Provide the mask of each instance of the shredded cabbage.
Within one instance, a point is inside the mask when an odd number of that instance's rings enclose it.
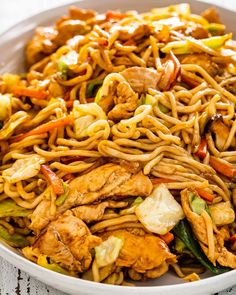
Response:
[[[104,131],[104,137],[102,138],[107,139],[110,133],[110,127],[108,121],[107,123],[106,115],[103,110],[97,103],[81,104],[80,105],[78,101],[75,101],[74,104],[73,109],[73,113],[75,120],[74,128],[77,139],[90,136],[90,137],[97,133],[99,131]]]
[[[184,214],[182,208],[179,204],[174,198],[164,184],[162,184],[155,188],[151,195],[144,200],[140,205],[136,207],[135,212],[138,218],[143,225],[150,231],[159,234],[163,235],[170,231],[180,220],[184,218]]]
[[[114,236],[110,236],[107,240],[103,242],[98,246],[95,247],[95,254],[96,260],[98,267],[103,267],[112,263],[115,262],[119,255],[119,253],[123,245],[123,240],[120,238]]]
[[[37,175],[41,167],[41,166],[45,161],[46,160],[42,157],[37,155],[33,155],[26,158],[16,160],[12,167],[7,169],[3,171],[2,176],[4,179],[10,183],[15,183],[22,180],[28,179]]]

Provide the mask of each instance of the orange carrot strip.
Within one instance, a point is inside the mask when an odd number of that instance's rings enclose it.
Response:
[[[236,169],[234,169],[233,165],[229,164],[227,164],[223,162],[217,158],[213,156],[211,156],[209,162],[212,167],[218,172],[226,176],[226,177],[233,178],[236,174]]]
[[[158,236],[166,242],[166,244],[170,244],[170,242],[174,240],[174,235],[170,232],[167,233],[163,235],[160,235]]]
[[[55,129],[56,128],[64,127],[73,123],[73,118],[69,116],[67,117],[65,117],[48,122],[37,127],[24,134],[22,134],[13,138],[12,138],[11,142],[16,142],[21,140],[29,136],[41,134]]]
[[[42,165],[41,168],[41,170],[44,175],[46,179],[52,187],[53,190],[56,195],[60,195],[64,193],[64,190],[62,180],[46,165]]]
[[[203,160],[206,156],[207,152],[207,142],[205,138],[203,137],[201,140],[200,144],[196,153],[195,152],[196,156],[197,156],[201,159]]]
[[[18,86],[14,88],[13,93],[16,96],[26,96],[31,98],[40,99],[46,99],[48,97],[48,93],[46,91],[38,89],[29,88],[25,87]]]
[[[214,199],[215,198],[214,195],[211,194],[204,190],[200,188],[196,188],[196,190],[200,197],[205,200],[209,202],[212,202]]]

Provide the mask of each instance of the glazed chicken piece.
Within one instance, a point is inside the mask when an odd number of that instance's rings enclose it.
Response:
[[[78,7],[74,6],[71,6],[69,9],[69,17],[72,19],[76,19],[86,21],[89,19],[94,18],[96,16],[96,12],[94,10],[86,9],[82,9]]]
[[[131,39],[136,41],[141,39],[141,38],[145,36],[146,38],[150,35],[151,31],[149,26],[146,24],[141,23],[139,22],[135,22],[137,23],[133,23],[127,26],[120,26],[118,30],[119,31],[119,35],[118,39],[122,40],[123,41],[131,40]],[[114,29],[117,30],[116,26]]]
[[[101,238],[92,235],[86,225],[81,219],[77,218],[70,213],[72,212],[67,212],[57,218],[57,220],[51,222],[47,228],[46,232],[41,235],[37,240],[33,246],[32,245],[33,249],[40,253],[47,256],[60,265],[65,268],[69,270],[80,272],[87,270],[90,266],[92,260],[92,256],[91,252],[93,248],[101,243]]]
[[[150,195],[152,188],[152,184],[149,178],[141,172],[134,174],[119,165],[110,163],[99,167],[95,169],[87,174],[78,177],[71,181],[69,185],[69,191],[68,196],[64,204],[60,207],[58,211],[61,212],[75,206],[88,204],[105,199],[113,197],[120,199],[124,197],[133,196],[139,196],[144,197]]]
[[[118,202],[110,201],[106,201],[99,204],[93,205],[87,205],[79,206],[71,210],[71,211],[73,214],[73,215],[87,223],[92,223],[90,222],[98,221],[102,219],[106,208],[122,208],[127,206],[129,204],[126,202]]]
[[[183,58],[181,60],[181,64],[195,64],[200,66],[204,69],[213,77],[214,77],[218,74],[220,70],[218,65],[214,62],[213,62],[211,57],[205,54],[189,54],[191,55],[183,56]]]
[[[104,241],[110,236],[115,236],[121,238],[124,242],[123,246],[120,251],[119,255],[115,263],[117,266],[131,268],[131,275],[136,273],[141,274],[145,274],[149,277],[157,277],[165,273],[168,269],[168,263],[176,263],[176,256],[169,251],[168,247],[164,241],[158,237],[151,234],[136,235],[126,230],[118,230],[114,231],[110,231],[100,235]]]
[[[211,7],[207,9],[201,13],[201,16],[205,18],[209,23],[221,23],[220,17],[216,8],[215,7]]]
[[[104,112],[108,114],[108,118],[115,121],[118,121],[122,119],[126,119],[131,118],[133,114],[138,105],[138,94],[135,93],[127,82],[123,81],[118,84],[115,82],[112,87],[110,87],[108,95],[101,97],[101,98],[98,103],[100,106],[104,111]]]
[[[150,88],[156,89],[162,74],[157,72],[156,70],[148,68],[136,67],[133,67],[126,69],[120,73],[126,80],[130,85],[132,89],[136,92],[141,93],[145,92]]]
[[[40,232],[42,228],[43,229],[55,216],[50,214],[50,210],[51,202],[48,200],[42,200],[39,204],[34,211],[31,216],[31,222],[30,227],[35,233],[37,236]]]
[[[122,119],[126,119],[131,118],[133,114],[138,105],[138,95],[131,89],[130,85],[126,82],[120,82],[117,88],[117,96],[114,96],[113,99],[115,105],[112,109],[108,114],[108,118],[114,121],[118,121]]]
[[[190,207],[188,195],[189,191],[190,190],[186,189],[181,192],[181,201],[182,207],[187,219],[191,226],[195,236],[199,242],[202,249],[210,261],[215,265],[216,260],[220,265],[230,267],[234,269],[236,268],[236,256],[232,253],[228,251],[224,245],[224,241],[229,238],[228,233],[223,226],[218,232],[219,233],[214,234],[215,242],[215,257],[212,259],[208,254],[208,243],[207,230],[205,222],[202,216],[192,211]]]
[[[66,210],[77,206],[84,205],[110,198],[115,198],[119,200],[121,198],[131,196],[142,196],[144,197],[150,195],[153,186],[150,180],[147,176],[144,176],[142,172],[134,173],[127,168],[119,165],[110,163],[99,167],[86,174],[78,177],[69,183],[69,190],[67,198],[62,206],[58,207],[57,214],[63,214]],[[43,200],[34,211],[31,216],[31,223],[30,228],[37,234],[52,220],[57,216],[55,216],[50,214],[50,201]],[[95,212],[100,216],[100,211],[105,206],[101,204],[101,208],[97,209],[90,207],[83,207],[85,208],[89,208]],[[87,216],[85,212],[83,212],[83,217],[86,221],[92,217]],[[76,208],[77,214],[81,214],[82,209]],[[114,206],[112,202],[108,201],[108,206]],[[116,203],[116,206],[120,206],[125,202]]]
[[[28,44],[26,48],[26,53],[27,63],[30,67],[31,66],[56,50],[58,46],[55,42],[55,40],[58,34],[57,30],[52,27],[40,27],[36,29],[35,34],[33,38]]]
[[[80,20],[74,19],[76,20],[70,19],[62,22],[57,26],[58,34],[56,40],[57,44],[60,46],[64,45],[66,42],[68,40],[77,35],[83,35],[87,32],[88,32],[89,27],[86,24],[86,22]]]
[[[33,38],[28,44],[26,48],[26,57],[28,66],[31,66],[45,57],[51,54],[56,51],[58,47],[64,45],[66,41],[70,39],[76,35],[83,35],[88,31],[88,27],[84,21],[78,20],[69,19],[65,19],[65,20],[58,23],[57,27],[38,27]]]

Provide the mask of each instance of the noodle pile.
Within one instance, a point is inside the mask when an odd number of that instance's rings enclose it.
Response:
[[[162,186],[168,189],[181,206],[194,234],[207,258],[216,267],[216,262],[225,267],[236,268],[236,257],[233,264],[219,259],[222,248],[232,255],[235,249],[234,224],[234,206],[236,202],[236,183],[234,177],[236,173],[236,119],[235,115],[236,91],[236,46],[231,34],[226,34],[214,9],[204,12],[203,16],[192,14],[187,3],[174,6],[154,9],[150,12],[141,14],[135,11],[129,11],[124,13],[112,11],[99,15],[92,11],[71,7],[68,16],[63,16],[54,27],[38,28],[33,38],[27,46],[26,55],[29,67],[25,75],[4,74],[0,78],[0,118],[2,125],[0,132],[1,163],[0,194],[0,237],[9,244],[20,249],[27,258],[51,270],[100,282],[121,285],[133,285],[126,280],[139,280],[158,277],[165,273],[171,264],[180,277],[193,273],[200,273],[206,271],[191,254],[188,258],[188,252],[178,253],[176,245],[178,237],[175,232],[167,232],[174,237],[171,241],[165,240],[165,235],[150,230],[136,213],[137,207],[145,202],[145,194],[139,201],[139,195],[129,194],[120,198],[116,196],[81,203],[81,210],[101,210],[101,216],[96,219],[80,218],[84,221],[87,231],[95,238],[90,250],[90,262],[82,262],[80,267],[71,269],[40,246],[40,236],[49,231],[69,208],[70,212],[79,208],[76,204],[66,207],[70,183],[78,177],[86,177],[109,163],[123,167],[135,175],[136,171],[151,180],[154,190]],[[140,271],[131,264],[123,265],[121,254],[109,263],[100,266],[94,251],[102,242],[110,240],[109,233],[113,233],[117,240],[122,236],[123,246],[132,238],[162,238],[168,245],[171,253],[161,263]],[[230,221],[217,222],[212,207],[218,204],[227,204],[231,216]],[[210,210],[204,209],[197,215],[189,198],[184,194],[194,194],[203,199]],[[95,183],[90,182],[90,192],[96,191]],[[199,277],[194,274],[185,280],[195,280]],[[43,221],[37,220],[44,213]],[[59,240],[64,242],[62,235]],[[82,183],[78,190],[82,190]]]

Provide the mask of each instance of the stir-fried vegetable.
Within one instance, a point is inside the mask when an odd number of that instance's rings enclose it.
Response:
[[[143,104],[147,105],[151,105],[153,106],[157,105],[157,99],[155,98],[156,97],[149,94],[146,94],[145,98],[144,99]],[[162,104],[163,103],[158,102],[158,106],[161,112],[166,113],[170,112],[169,111],[169,109]]]
[[[5,86],[5,92],[7,93],[11,93],[13,92],[15,87],[17,86],[15,85],[20,85],[21,83],[21,76],[19,75],[17,75],[9,73],[6,73],[1,76],[3,82]]]
[[[48,96],[48,92],[45,91],[40,89],[29,88],[21,86],[16,86],[18,87],[15,87],[13,92],[15,96],[24,96],[37,99],[46,99]]]
[[[221,226],[233,223],[235,219],[235,214],[233,209],[229,201],[225,201],[227,202],[222,202],[210,205],[209,204],[209,208],[211,215],[212,219],[217,226]]]
[[[224,33],[225,29],[225,25],[218,23],[210,23],[204,27],[214,36],[217,35],[222,35],[220,34]]]
[[[22,134],[13,138],[12,141],[12,142],[16,142],[21,140],[27,137],[44,133],[54,130],[56,128],[64,127],[70,125],[74,122],[74,120],[72,116],[69,116],[57,119],[56,119],[41,125],[35,128],[24,134]]]
[[[28,179],[35,176],[39,173],[41,166],[45,161],[46,160],[42,157],[38,155],[33,155],[28,157],[21,159],[16,160],[13,165],[9,168],[3,171],[2,176],[4,179],[10,183],[15,183],[19,181]]]
[[[172,52],[177,55],[184,54],[188,54],[194,52],[194,48],[188,40],[183,40],[179,41],[174,41],[169,43],[164,47],[160,50],[164,53],[169,53],[170,51],[174,51]],[[231,39],[232,37],[232,33],[221,36],[217,36],[199,40],[197,41],[208,47],[212,49],[217,49],[223,46],[227,40]]]
[[[212,167],[218,172],[226,176],[226,177],[233,178],[236,174],[236,170],[233,165],[221,159],[217,158],[213,156],[211,156],[209,162]]]
[[[202,160],[206,157],[207,153],[207,142],[204,136],[201,140],[200,144],[196,153],[196,157],[197,156]]]
[[[56,203],[56,206],[60,206],[64,203],[68,196],[68,192],[69,188],[68,185],[64,182],[61,184],[63,185],[64,193],[60,195],[57,199],[55,203]]]
[[[28,246],[29,244],[28,240],[22,235],[18,234],[19,233],[10,234],[7,229],[0,225],[0,238],[4,240],[11,246],[17,248],[22,248]]]
[[[103,267],[112,263],[115,262],[119,255],[121,249],[123,245],[123,240],[120,238],[114,236],[110,236],[108,239],[103,242],[98,246],[95,247],[95,256],[98,267]]]
[[[54,263],[49,263],[47,259],[47,257],[48,256],[40,254],[42,255],[39,255],[37,262],[37,264],[43,267],[48,269],[65,275],[69,275],[73,276],[74,274],[66,270],[56,263],[52,262]]]
[[[0,218],[9,217],[26,217],[34,211],[30,210],[29,210],[17,205],[12,199],[7,199],[0,202]]]
[[[174,235],[170,232],[169,232],[164,235],[159,235],[159,237],[165,241],[167,245],[171,243],[174,239]]]
[[[11,105],[11,96],[8,94],[3,94],[5,95],[0,94],[0,120],[4,121],[6,119],[10,117],[12,108]]]
[[[61,73],[61,75],[62,79],[66,80],[67,78],[68,71],[70,68],[70,66],[77,65],[78,61],[78,56],[77,52],[73,50],[74,51],[70,51],[65,55],[61,56],[58,63],[58,69]]]
[[[89,98],[94,96],[94,89],[98,86],[102,85],[103,81],[104,80],[96,80],[96,81],[89,83],[88,87],[87,88],[86,97],[88,97]]]
[[[185,245],[198,260],[200,263],[208,269],[215,274],[221,274],[230,270],[230,268],[218,266],[219,265],[215,266],[211,263],[203,252],[200,246],[194,237],[193,233],[187,221],[186,220],[182,220],[174,227],[173,231],[174,233]]]
[[[180,220],[184,218],[184,214],[182,209],[178,202],[174,198],[164,184],[160,184],[157,188],[155,188],[151,195],[144,200],[140,205],[136,207],[135,212],[138,218],[143,225],[150,231],[159,234],[164,235],[168,233]]]
[[[110,127],[109,126],[106,120],[106,115],[102,108],[96,103],[86,104],[80,104],[76,101],[75,100],[73,109],[73,113],[75,120],[74,128],[75,130],[76,136],[77,138],[81,138],[89,136],[91,129],[91,132],[95,132],[95,130],[93,130],[93,123],[96,123],[97,127],[96,132],[105,128],[105,129]]]
[[[202,211],[204,210],[208,212],[210,215],[209,210],[209,209],[206,202],[196,194],[192,193],[194,192],[189,192],[189,200],[190,206],[193,212],[195,212],[197,214],[201,215]]]
[[[41,170],[47,180],[52,187],[53,190],[56,195],[60,195],[65,193],[64,190],[63,183],[61,179],[46,165],[42,165],[41,168]]]
[[[206,201],[211,202],[214,200],[215,196],[209,193],[203,189],[199,188],[196,188],[196,190],[200,197]]]

